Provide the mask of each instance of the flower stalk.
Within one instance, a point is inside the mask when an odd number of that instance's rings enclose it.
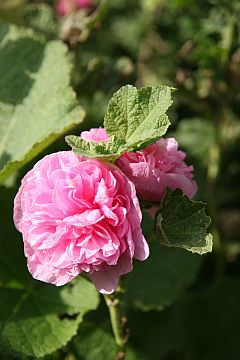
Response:
[[[123,359],[124,349],[125,345],[127,341],[127,334],[125,330],[126,317],[122,315],[121,306],[121,295],[123,291],[119,286],[118,288],[114,294],[104,294],[104,298],[107,306],[108,306],[113,333],[114,335],[115,341],[122,355],[121,359]]]

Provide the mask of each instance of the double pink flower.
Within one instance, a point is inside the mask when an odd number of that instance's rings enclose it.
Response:
[[[83,158],[70,151],[53,153],[41,159],[23,179],[22,184],[15,199],[14,210],[14,220],[17,228],[23,235],[25,256],[28,260],[28,269],[35,279],[58,285],[64,285],[83,272],[87,273],[99,291],[103,293],[112,293],[117,287],[120,276],[132,271],[132,258],[143,260],[149,256],[149,249],[141,229],[141,212],[133,183],[114,165],[106,164],[96,160]]]

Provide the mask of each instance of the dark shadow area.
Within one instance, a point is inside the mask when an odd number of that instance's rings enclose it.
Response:
[[[6,163],[11,160],[11,156],[6,152],[3,152],[2,156],[0,153],[0,170],[2,170],[2,168],[6,165],[4,164],[8,164]]]
[[[44,49],[44,44],[39,41],[28,38],[23,38],[16,41],[9,41],[0,51],[0,80],[1,84],[0,91],[0,101],[15,105],[21,103],[28,94],[34,82],[34,73],[38,71],[42,61]]]

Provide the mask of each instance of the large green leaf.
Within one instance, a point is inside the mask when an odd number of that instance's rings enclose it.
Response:
[[[1,333],[0,340],[0,350],[9,354],[20,356],[29,356],[40,357],[50,353],[64,346],[76,333],[79,325],[83,319],[83,315],[90,310],[96,309],[98,302],[98,295],[93,286],[86,280],[79,278],[72,285],[68,285],[62,288],[57,288],[50,285],[35,285],[29,286],[23,289],[17,289],[0,287],[0,329]]]
[[[27,356],[40,357],[52,352],[66,344],[76,333],[79,325],[83,319],[83,315],[90,310],[96,309],[99,297],[93,285],[83,278],[79,277],[68,285],[61,287],[57,287],[33,280],[26,270],[26,260],[23,254],[21,235],[14,228],[12,220],[12,205],[14,192],[8,189],[0,188],[0,196],[5,205],[3,216],[0,217],[0,226],[1,230],[0,239],[0,333],[0,351],[19,357]]]
[[[169,305],[179,297],[183,292],[194,280],[198,272],[201,262],[201,258],[183,251],[182,249],[171,249],[159,246],[157,242],[151,243],[149,258],[143,262],[135,262],[133,272],[127,275],[124,283],[126,287],[125,299],[128,306],[132,306],[144,311],[157,310],[162,310],[165,306]]]
[[[178,189],[174,191],[170,190],[167,191],[163,200],[161,208],[156,217],[155,230],[157,237],[163,245],[181,247],[194,253],[202,254],[212,251],[212,235],[207,233],[206,231],[211,221],[210,217],[205,214],[205,203],[193,201],[183,194],[181,190]]]
[[[0,328],[1,332],[0,339],[0,349],[4,352],[22,357],[27,355],[37,357],[43,356],[52,352],[64,346],[76,333],[79,325],[82,320],[85,313],[96,308],[98,303],[98,295],[93,286],[86,280],[79,278],[74,284],[59,289],[50,285],[37,286],[32,288],[16,289],[0,287]]]
[[[0,27],[0,135],[1,139],[0,150],[0,181],[2,181],[15,170],[28,161],[59,136],[83,120],[84,112],[77,104],[75,95],[69,85],[71,67],[68,60],[66,46],[59,41],[52,41],[45,43],[44,39],[37,36],[29,30],[3,24]]]

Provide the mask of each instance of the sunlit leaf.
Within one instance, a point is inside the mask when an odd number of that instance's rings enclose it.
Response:
[[[37,36],[30,31],[10,25],[0,25],[0,50],[1,54],[0,61],[0,135],[1,139],[0,150],[0,181],[2,181],[14,171],[31,159],[63,133],[67,131],[75,125],[82,122],[84,114],[82,108],[78,106],[73,90],[69,87],[71,67],[67,57],[67,47],[58,41],[52,41],[45,43],[44,39]]]

